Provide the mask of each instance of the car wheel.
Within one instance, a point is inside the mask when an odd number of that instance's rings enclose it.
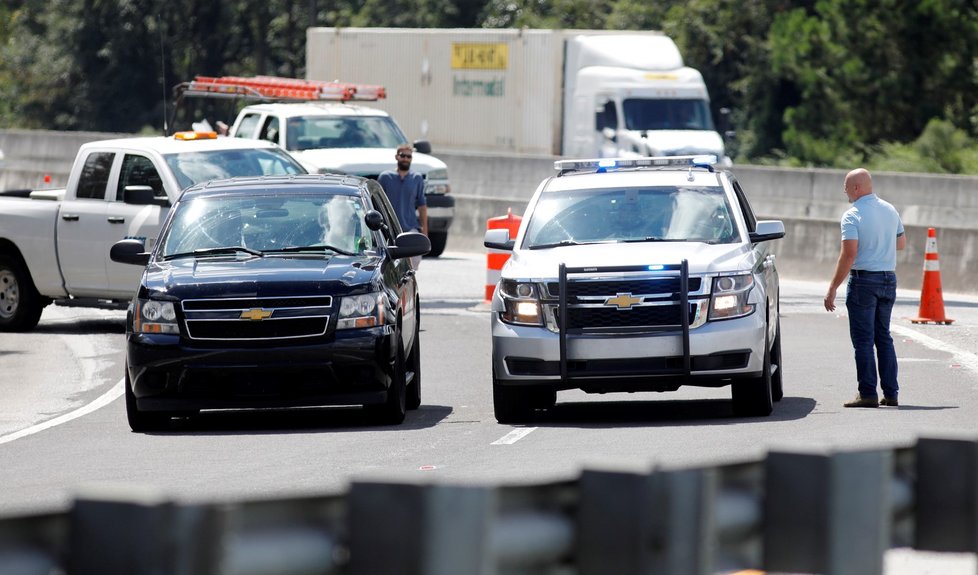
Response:
[[[420,344],[420,321],[417,321],[415,335],[414,344],[406,366],[406,370],[409,375],[410,383],[407,388],[407,393],[406,406],[408,410],[414,410],[419,408],[421,404],[421,367]]]
[[[6,255],[0,255],[0,331],[13,332],[31,331],[38,323],[44,307],[43,299],[37,291],[24,265],[16,258]]]
[[[447,239],[447,232],[429,232],[428,236],[431,245],[431,249],[426,255],[426,257],[437,257],[441,255],[446,247]]]
[[[771,363],[771,351],[768,343],[767,336],[765,336],[764,351],[764,356],[761,375],[755,377],[735,379],[732,384],[732,393],[734,415],[747,417],[756,416],[769,416],[773,410]]]
[[[510,386],[502,385],[496,377],[493,370],[493,384],[492,382],[494,412],[497,422],[507,424],[527,422],[533,417],[534,405],[529,391],[520,386]]]
[[[387,393],[387,399],[384,404],[377,406],[376,414],[383,424],[395,425],[402,423],[405,418],[407,407],[407,397],[405,363],[402,341],[398,329],[398,334],[395,340],[395,357],[391,370],[391,381]]]
[[[771,378],[772,397],[773,401],[778,402],[782,400],[783,396],[782,361],[780,320],[778,323],[774,342],[771,352],[771,367],[773,371]]]
[[[130,427],[133,432],[143,432],[164,430],[168,428],[170,420],[170,414],[166,412],[152,412],[140,411],[137,405],[135,396],[133,392],[129,374],[128,366],[125,367],[125,399],[128,422]]]

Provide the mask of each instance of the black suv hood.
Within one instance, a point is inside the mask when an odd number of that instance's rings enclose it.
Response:
[[[291,254],[287,256],[269,255],[262,257],[223,256],[218,257],[186,258],[150,264],[146,269],[143,278],[143,287],[151,293],[168,295],[180,299],[306,295],[322,294],[335,296],[368,291],[371,286],[379,286],[381,258]]]

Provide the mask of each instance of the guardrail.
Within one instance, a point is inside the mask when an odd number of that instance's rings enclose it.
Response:
[[[483,575],[535,574],[592,575],[670,574],[705,575],[736,569],[852,575],[882,575],[884,551],[898,547],[945,552],[978,552],[978,438],[920,438],[913,446],[845,452],[809,451],[771,451],[763,460],[692,469],[654,470],[646,474],[585,470],[577,480],[551,484],[491,487],[411,484],[354,483],[344,495],[273,500],[182,505],[149,488],[99,488],[80,493],[67,512],[0,519],[0,573],[15,575],[53,574],[152,575],[350,574]]]

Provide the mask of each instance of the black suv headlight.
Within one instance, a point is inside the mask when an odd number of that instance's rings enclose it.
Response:
[[[748,302],[749,294],[754,285],[753,274],[746,274],[718,276],[713,279],[710,307],[708,320],[720,320],[741,317],[751,314],[756,307]]]
[[[537,284],[503,279],[498,286],[505,308],[501,315],[501,320],[509,324],[540,326],[544,325]]]
[[[366,328],[379,326],[384,324],[384,316],[386,305],[386,296],[382,293],[373,293],[351,296],[345,296],[340,299],[340,306],[337,329]]]
[[[179,325],[176,318],[175,306],[173,302],[145,299],[137,299],[134,311],[133,324],[133,332],[138,333],[179,335]]]

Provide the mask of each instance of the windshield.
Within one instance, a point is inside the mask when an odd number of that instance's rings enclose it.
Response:
[[[578,243],[644,241],[694,241],[712,243],[728,243],[740,240],[726,196],[721,187],[664,187],[586,190],[542,194],[528,223],[523,247],[530,249]]]
[[[639,99],[633,98],[623,100],[623,111],[625,119],[625,125],[628,130],[644,131],[649,130],[702,130],[713,131],[714,127],[708,103],[704,100],[694,99]]]
[[[407,143],[407,138],[399,128],[388,116],[304,116],[288,118],[287,139],[287,150],[294,151],[323,148],[394,148]]]
[[[203,197],[179,203],[174,211],[173,218],[163,238],[157,257],[167,258],[175,256],[250,253],[243,250],[229,250],[220,248],[243,248],[264,254],[278,252],[328,252],[357,254],[376,249],[376,239],[364,222],[366,209],[357,196],[335,195],[290,195],[286,197],[255,194],[244,196]]]
[[[164,159],[175,177],[181,189],[212,180],[235,177],[300,174],[307,173],[291,156],[276,148],[264,149],[238,149],[207,151],[183,152],[165,155]]]

